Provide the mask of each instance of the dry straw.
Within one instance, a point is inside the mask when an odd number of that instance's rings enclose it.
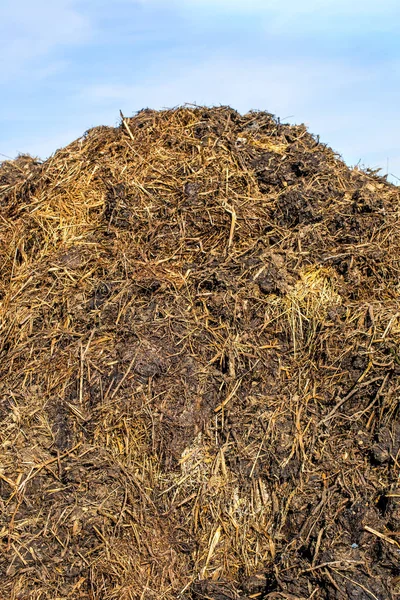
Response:
[[[267,113],[253,112],[242,116],[229,108],[186,107],[160,112],[145,110],[115,128],[97,127],[41,164],[27,156],[0,166],[0,599],[68,599],[293,599],[394,598],[399,591],[399,498],[400,428],[398,418],[400,358],[399,254],[399,192],[375,173],[350,169],[303,126],[284,125]]]

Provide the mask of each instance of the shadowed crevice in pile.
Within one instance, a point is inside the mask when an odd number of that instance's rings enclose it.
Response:
[[[400,492],[399,488],[400,430],[398,415],[400,360],[399,245],[399,191],[375,173],[350,169],[302,126],[283,125],[269,113],[253,112],[243,116],[229,108],[183,108],[159,112],[145,109],[116,128],[96,127],[43,163],[25,156],[0,166],[0,597],[22,599],[250,599],[291,600],[394,599],[400,592]]]

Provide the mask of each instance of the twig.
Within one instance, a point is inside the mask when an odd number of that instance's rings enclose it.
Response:
[[[214,410],[215,414],[216,413],[223,409],[234,396],[236,393],[242,382],[242,378],[240,380],[236,382],[235,386],[222,403],[217,406]]]
[[[120,115],[122,119],[122,122],[128,134],[132,140],[133,141],[135,141],[134,137],[124,116],[121,110],[120,111]]]
[[[380,538],[392,545],[400,546],[396,541],[381,533],[368,526],[364,526],[365,531],[366,531]]]
[[[355,386],[346,396],[339,401],[326,417],[321,420],[316,426],[320,426],[330,420],[341,406],[361,389],[368,386],[377,381],[382,379],[382,376],[379,376]]]

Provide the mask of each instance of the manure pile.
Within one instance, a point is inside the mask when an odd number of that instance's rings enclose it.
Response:
[[[400,230],[398,189],[372,171],[352,170],[303,126],[285,126],[268,113],[252,112],[242,116],[228,107],[210,109],[186,107],[159,112],[145,109],[116,128],[96,127],[42,164],[26,156],[0,166],[0,600],[86,599],[91,600],[235,600],[374,600],[394,599],[400,595],[400,426],[399,418],[400,358]]]

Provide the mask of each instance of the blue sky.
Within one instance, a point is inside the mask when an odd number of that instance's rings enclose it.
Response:
[[[304,122],[351,165],[359,163],[375,168],[379,167],[400,178],[400,120],[398,116],[400,101],[400,0],[301,0],[71,0],[0,0],[0,154],[10,157],[25,152],[45,158],[57,149],[78,137],[88,128],[102,124],[117,125],[120,108],[127,116],[144,107],[161,108],[191,102],[210,105],[228,104],[242,112],[252,109],[267,110],[290,122]]]

